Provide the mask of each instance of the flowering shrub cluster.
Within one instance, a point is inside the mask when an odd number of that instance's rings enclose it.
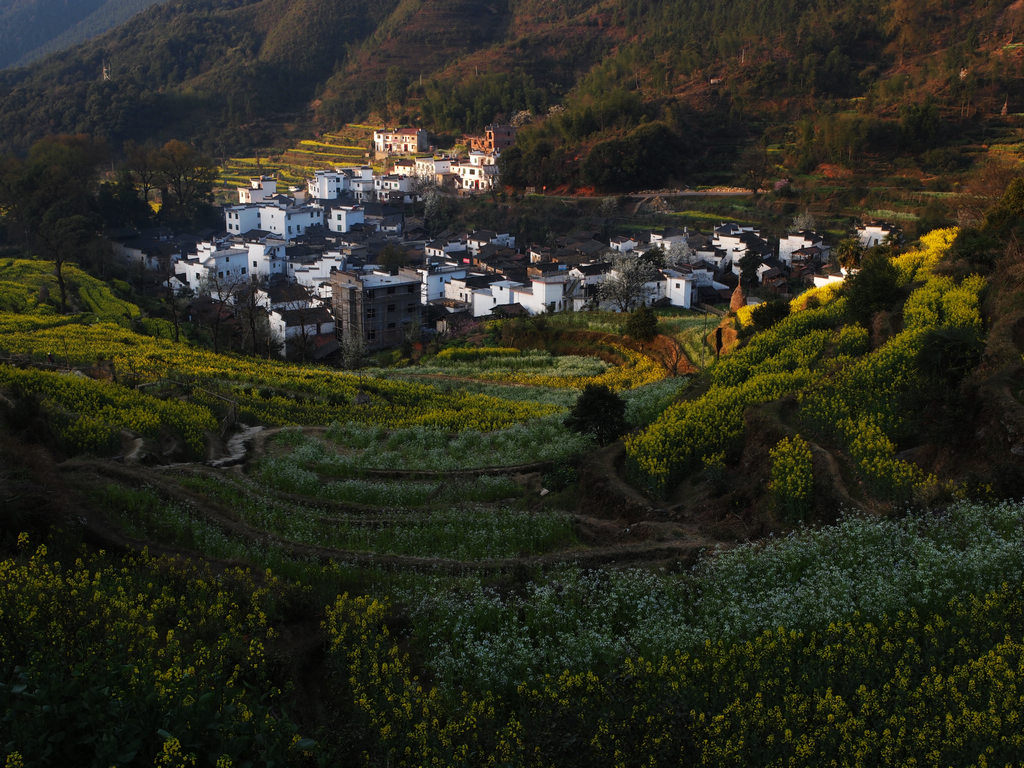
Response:
[[[743,411],[747,406],[771,401],[806,386],[812,376],[805,368],[790,372],[766,374],[752,377],[738,385],[715,387],[697,400],[679,402],[667,408],[658,419],[642,432],[625,438],[627,454],[645,478],[656,488],[664,488],[683,471],[698,466],[707,457],[720,451],[731,450],[743,435]]]
[[[919,497],[929,493],[939,485],[937,479],[914,465],[896,458],[898,440],[916,436],[916,397],[927,384],[929,375],[921,370],[919,360],[930,332],[936,329],[958,329],[980,338],[983,328],[980,307],[980,295],[986,285],[983,278],[973,275],[956,282],[945,276],[926,276],[924,283],[909,295],[904,308],[905,329],[874,351],[846,362],[804,394],[802,411],[807,421],[823,431],[839,437],[848,447],[851,456],[864,476],[880,491],[901,498]],[[913,272],[913,276],[927,275],[927,270],[922,267]]]
[[[0,260],[0,312],[9,312],[51,315],[58,311],[59,289],[52,262],[21,259]],[[72,301],[78,304],[82,312],[92,313],[99,321],[124,324],[138,318],[141,312],[136,305],[115,297],[106,283],[89,275],[74,265],[68,264],[63,267],[63,275]]]
[[[901,284],[908,284],[931,274],[931,270],[949,250],[959,233],[958,228],[935,229],[920,237],[918,247],[897,255],[893,260],[899,274]]]
[[[217,423],[210,411],[196,404],[169,399],[162,399],[111,382],[36,370],[22,370],[0,365],[0,388],[37,398],[50,413],[66,445],[76,450],[101,451],[116,447],[119,432],[126,429],[138,434],[154,436],[164,430],[170,430],[182,436],[194,453],[200,453],[204,444],[206,431],[216,429]]]
[[[783,438],[770,452],[771,467],[769,489],[776,503],[789,520],[802,520],[809,510],[813,491],[813,462],[811,449],[806,440],[797,435],[792,438]]]
[[[55,561],[41,545],[33,554],[0,561],[0,707],[4,711],[2,755],[18,754],[24,765],[185,765],[302,764],[302,749],[313,746],[281,712],[282,694],[271,675],[266,651],[278,636],[270,618],[280,586],[269,574],[258,579],[246,571],[232,570],[217,575],[180,562],[156,560],[145,555],[122,560],[86,556],[67,564]]]

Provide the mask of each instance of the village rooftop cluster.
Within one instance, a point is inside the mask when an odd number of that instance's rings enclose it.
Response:
[[[559,238],[552,244],[517,243],[515,232],[479,231],[428,238],[420,221],[406,216],[406,210],[425,194],[483,191],[497,183],[496,155],[514,139],[514,132],[490,125],[484,137],[476,141],[467,161],[425,154],[426,132],[413,129],[374,132],[374,150],[380,155],[411,154],[392,163],[390,173],[378,174],[368,165],[317,171],[302,190],[279,194],[275,178],[260,175],[238,190],[238,202],[224,207],[224,231],[199,237],[177,236],[169,232],[125,233],[114,239],[116,252],[133,265],[164,275],[167,291],[206,303],[206,310],[231,315],[243,301],[264,311],[273,345],[280,355],[295,359],[329,359],[354,344],[369,352],[395,346],[424,334],[445,333],[473,319],[601,309],[629,311],[640,305],[692,308],[726,302],[741,277],[741,261],[748,270],[755,259],[757,291],[783,295],[793,284],[818,285],[844,278],[830,260],[830,247],[818,233],[806,230],[790,233],[772,242],[757,229],[726,223],[706,234],[684,228],[602,239],[596,231],[578,231]],[[895,231],[891,225],[879,223],[858,226],[856,236],[864,247],[876,246]]]

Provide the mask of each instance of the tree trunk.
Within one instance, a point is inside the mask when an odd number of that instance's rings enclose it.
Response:
[[[55,274],[60,293],[60,313],[63,314],[66,312],[67,297],[67,293],[65,281],[62,269],[63,269],[63,260],[59,258],[55,261]]]

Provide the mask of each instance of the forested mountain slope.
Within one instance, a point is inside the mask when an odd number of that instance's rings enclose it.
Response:
[[[624,134],[651,121],[662,121],[691,143],[691,155],[706,161],[722,157],[716,142],[734,147],[760,137],[770,125],[806,147],[836,145],[835,155],[874,147],[913,149],[949,142],[1006,108],[1014,114],[1024,99],[1021,8],[1004,0],[939,5],[925,0],[794,1],[705,3],[694,0],[579,0],[554,5],[533,0],[344,0],[174,0],[151,8],[117,29],[31,67],[0,73],[0,128],[6,148],[23,148],[47,132],[88,132],[108,139],[116,149],[124,139],[187,137],[213,150],[270,145],[280,139],[283,128],[331,130],[347,120],[416,124],[453,136],[527,110],[534,121],[561,107],[554,131],[570,157],[580,154],[573,147]],[[928,109],[913,130],[897,135],[873,123],[881,116],[899,117],[908,108]],[[958,128],[950,122],[975,121]]]

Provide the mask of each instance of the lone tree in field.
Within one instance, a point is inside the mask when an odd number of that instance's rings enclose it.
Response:
[[[581,393],[572,409],[564,422],[567,427],[577,432],[593,435],[598,442],[603,445],[611,442],[625,432],[627,426],[624,418],[625,402],[618,394],[605,385],[595,384],[588,384]]]
[[[651,309],[646,305],[642,305],[631,313],[625,327],[625,331],[627,335],[639,341],[650,341],[656,336],[658,321],[657,317]]]

